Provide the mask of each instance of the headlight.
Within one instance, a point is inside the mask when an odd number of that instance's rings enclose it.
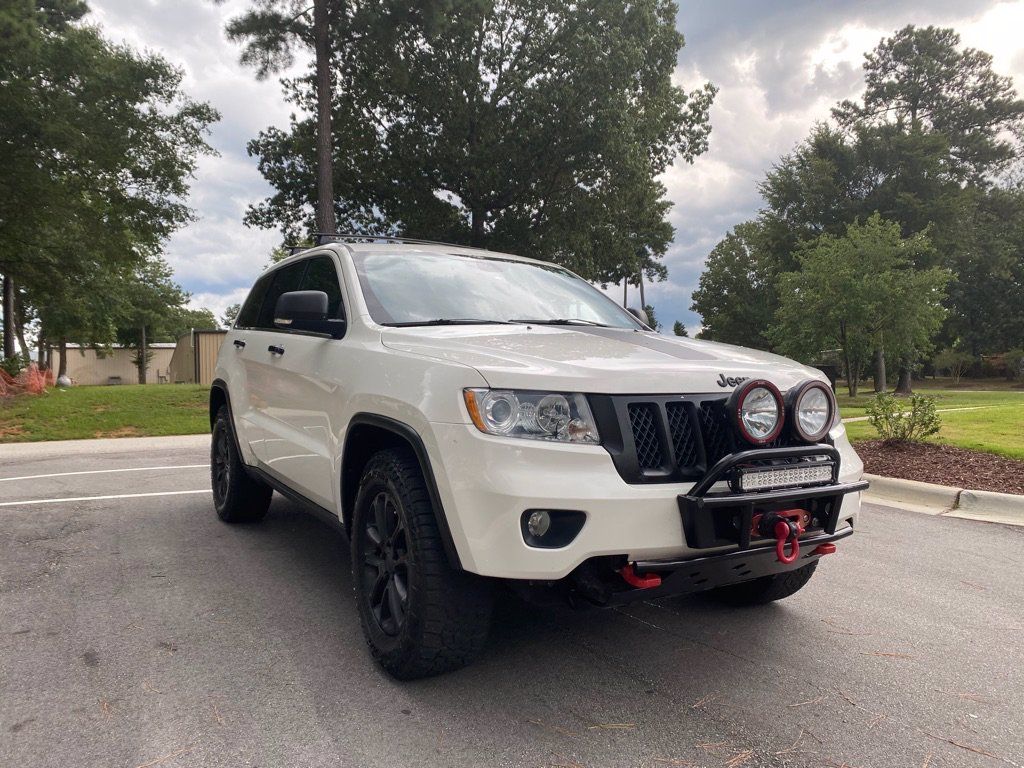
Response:
[[[582,394],[479,389],[466,389],[463,396],[472,421],[480,431],[494,435],[579,443],[598,444],[600,440],[596,424],[586,399]]]
[[[806,442],[820,442],[834,425],[838,411],[831,389],[823,383],[816,380],[811,380],[802,383],[790,390],[788,397],[793,417],[792,428],[798,438]]]
[[[781,431],[784,420],[784,412],[781,394],[775,385],[765,380],[751,380],[745,382],[733,392],[729,402],[729,411],[733,415],[734,423],[740,434],[745,440],[755,445],[763,445],[775,439]]]

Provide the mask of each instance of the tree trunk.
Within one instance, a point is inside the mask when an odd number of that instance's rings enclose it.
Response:
[[[846,372],[848,391],[850,397],[857,397],[859,375],[854,372],[851,360],[849,354],[844,351],[844,356]]]
[[[899,396],[909,396],[913,394],[911,375],[911,368],[907,365],[901,365],[899,371],[895,394]]]
[[[13,358],[16,354],[15,345],[14,302],[15,291],[13,279],[9,276],[3,275],[3,312],[2,316],[3,326],[3,358]]]
[[[471,213],[471,226],[472,230],[471,241],[471,247],[482,248],[484,245],[485,234],[484,225],[484,220],[485,216],[483,211],[479,209],[473,209]]]
[[[23,355],[26,361],[31,361],[31,350],[26,340],[24,328],[24,313],[17,295],[15,295],[14,310],[14,327],[16,336]]]
[[[60,358],[57,376],[59,378],[67,374],[68,362],[68,356],[67,341],[66,337],[61,337],[59,344]]]
[[[879,347],[875,353],[874,392],[879,393],[886,392],[887,390],[885,353],[883,348]]]
[[[313,0],[314,18],[314,41],[316,65],[317,105],[318,121],[317,152],[317,221],[320,231],[329,234],[337,233],[337,225],[333,203],[333,148],[331,104],[331,64],[328,7],[328,0]]]
[[[138,384],[147,384],[147,349],[146,328],[144,324],[141,328],[141,341],[139,353],[138,368]]]
[[[641,269],[638,275],[639,285],[640,301],[641,307],[645,312],[647,305],[645,300],[644,281],[643,270]]]
[[[37,339],[38,355],[37,363],[41,370],[45,365],[46,343],[41,329],[40,328]]]
[[[623,280],[623,308],[628,308],[628,279],[624,277]]]

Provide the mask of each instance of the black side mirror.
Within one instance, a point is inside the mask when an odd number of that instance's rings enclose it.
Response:
[[[322,291],[294,291],[281,294],[276,302],[274,314],[274,325],[281,329],[328,335],[332,338],[338,339],[344,336],[346,325],[345,320],[328,318],[328,295]]]
[[[645,310],[644,310],[631,307],[626,310],[647,327],[650,328],[650,322],[647,314]]]

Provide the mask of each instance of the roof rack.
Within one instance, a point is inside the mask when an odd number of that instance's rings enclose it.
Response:
[[[385,235],[359,234],[347,233],[333,234],[317,232],[312,235],[314,241],[312,245],[288,246],[290,256],[313,247],[333,242],[358,242],[369,241],[391,242],[407,244],[434,245],[456,247],[469,247],[464,244],[459,244],[440,241]]]

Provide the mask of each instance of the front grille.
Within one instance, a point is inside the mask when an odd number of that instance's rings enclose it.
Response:
[[[657,405],[649,403],[629,404],[628,411],[636,452],[638,465],[643,469],[653,469],[661,466],[664,462],[657,427]]]
[[[707,460],[707,466],[711,466],[734,450],[734,442],[732,428],[728,423],[724,400],[703,401],[699,407],[701,428]]]
[[[667,403],[666,408],[667,419],[676,465],[680,467],[686,467],[698,465],[700,458],[697,431],[694,427],[690,414],[684,403]]]
[[[590,395],[589,399],[602,439],[622,477],[629,483],[676,482],[699,479],[716,463],[726,456],[754,447],[739,439],[729,420],[726,406],[727,398],[719,394],[680,396],[618,396]],[[798,444],[785,433],[764,448],[786,447]]]

